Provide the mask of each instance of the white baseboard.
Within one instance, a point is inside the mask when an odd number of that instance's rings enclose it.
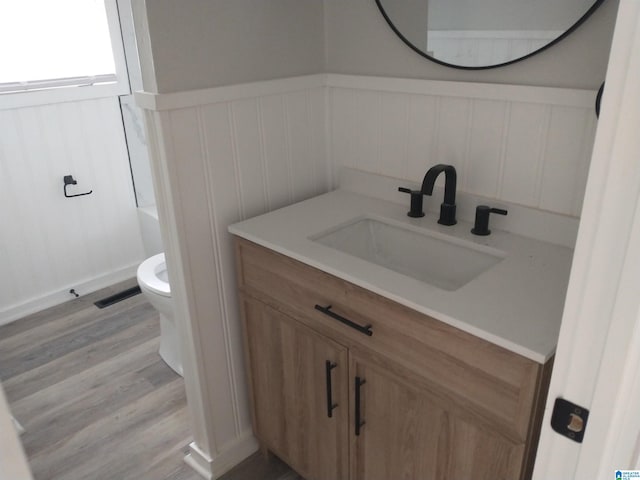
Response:
[[[11,419],[14,425],[16,432],[20,435],[22,435],[25,431],[24,427],[14,418],[16,417],[11,416]]]
[[[188,465],[204,478],[208,480],[213,480],[213,470],[212,466],[213,460],[199,448],[195,442],[191,442],[189,445],[189,453],[185,456],[184,461]]]
[[[259,445],[250,428],[248,431],[233,442],[219,455],[213,460],[213,470],[214,478],[218,478],[245,459],[254,453],[259,449]]]
[[[212,480],[221,476],[230,470],[259,449],[259,444],[250,430],[233,442],[213,459],[199,448],[194,441],[189,446],[189,452],[183,460],[205,479]]]
[[[139,263],[134,264],[92,279],[58,288],[54,291],[32,299],[17,305],[13,305],[0,311],[0,326],[4,325],[47,308],[66,302],[75,298],[68,292],[72,288],[81,296],[109,286],[122,281],[135,277],[137,268]]]

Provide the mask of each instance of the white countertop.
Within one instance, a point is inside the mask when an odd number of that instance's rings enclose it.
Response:
[[[473,224],[463,221],[451,227],[437,225],[437,216],[429,213],[423,218],[415,219],[406,216],[407,206],[343,190],[338,190],[229,226],[229,232],[343,279],[540,363],[544,363],[555,353],[573,252],[569,248],[498,230],[492,227],[492,234],[483,238],[470,234]],[[502,251],[507,254],[505,259],[455,291],[446,291],[313,241],[308,238],[360,216],[373,216],[394,222],[435,231]]]

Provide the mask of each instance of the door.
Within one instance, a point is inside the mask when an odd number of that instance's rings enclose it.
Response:
[[[640,56],[640,1],[620,0],[608,67],[600,117],[596,134],[583,208],[554,367],[533,478],[539,480],[555,478],[572,479],[599,479],[614,478],[614,471],[640,468],[640,417],[637,406],[640,402],[640,315],[640,297],[638,293],[640,274],[640,139],[637,132],[640,121]],[[557,434],[551,429],[550,418],[556,397],[563,397],[590,410],[583,443],[579,444]]]
[[[393,372],[371,364],[351,353],[350,366],[353,375],[351,388],[353,403],[351,457],[351,475],[354,480],[438,480],[461,479],[486,480],[514,480],[519,478],[525,445],[513,443],[485,426],[474,423],[469,416],[460,416],[430,392],[418,389],[403,378],[401,370],[393,365]]]
[[[299,324],[294,320],[257,300],[245,299],[244,303],[253,405],[255,433],[264,446],[279,456],[307,480],[339,480],[348,478],[348,434],[347,349]]]

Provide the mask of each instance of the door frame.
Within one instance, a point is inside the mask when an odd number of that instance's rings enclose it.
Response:
[[[555,362],[534,473],[533,480],[546,480],[551,478],[600,479],[614,478],[614,470],[640,468],[640,417],[636,407],[640,402],[640,221],[640,72],[640,3],[636,0],[620,0],[606,78],[606,88],[597,130]],[[591,410],[583,443],[579,444],[553,432],[550,426],[551,411],[556,397],[563,397]]]

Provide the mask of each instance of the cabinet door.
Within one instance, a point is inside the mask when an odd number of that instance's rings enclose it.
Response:
[[[488,428],[452,411],[444,402],[420,387],[415,387],[407,377],[403,377],[402,370],[387,363],[389,371],[376,362],[376,366],[351,354],[350,364],[352,375],[353,420],[351,427],[351,478],[362,480],[400,480],[404,479],[427,480],[463,479],[476,480],[519,480],[524,446],[513,442]],[[356,436],[357,409],[360,414],[360,433]],[[356,384],[356,379],[360,380],[360,388]]]
[[[272,451],[308,480],[339,480],[348,478],[348,369],[347,352],[345,348],[299,324],[294,320],[266,305],[251,299],[244,299],[244,314],[251,386],[253,400],[254,432],[265,447]]]

